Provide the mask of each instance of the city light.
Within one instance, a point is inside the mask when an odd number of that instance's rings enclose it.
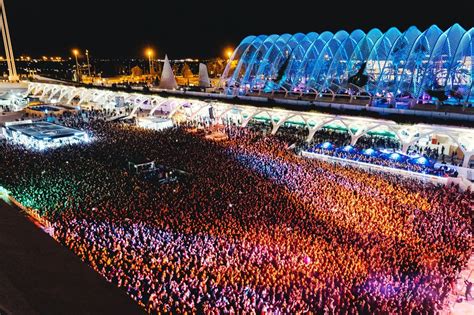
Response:
[[[75,57],[77,57],[79,54],[79,50],[77,49],[73,49],[72,52]]]
[[[148,49],[147,47],[146,52],[147,57],[151,58],[152,56],[153,58],[154,53],[153,49],[149,48]]]
[[[233,53],[233,48],[227,48],[225,51],[225,56],[228,57],[226,58],[230,60],[231,57]]]

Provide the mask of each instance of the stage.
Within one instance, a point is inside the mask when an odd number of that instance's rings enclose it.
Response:
[[[35,122],[28,120],[29,121],[11,122],[6,122],[4,127],[2,128],[3,134],[7,140],[17,144],[25,145],[27,148],[40,149],[40,150],[48,148],[57,147],[67,144],[73,144],[87,142],[89,139],[88,135],[84,132],[79,130],[55,124],[44,122]]]

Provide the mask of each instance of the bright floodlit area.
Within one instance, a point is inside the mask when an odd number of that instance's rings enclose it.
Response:
[[[303,1],[281,5],[259,1],[220,2],[138,1],[133,2],[80,0],[66,7],[61,0],[24,1],[0,0],[0,27],[4,49],[0,49],[0,315],[71,314],[238,314],[271,315],[296,314],[352,315],[365,314],[449,315],[474,314],[474,94],[474,32],[471,9],[467,4],[437,5],[430,3],[417,10],[415,2],[401,3],[353,3],[348,6],[332,2]]]

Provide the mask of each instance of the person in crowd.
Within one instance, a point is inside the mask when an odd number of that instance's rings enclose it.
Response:
[[[473,283],[467,279],[464,282],[466,286],[465,294],[465,298],[467,302],[468,301],[468,297],[472,298],[471,290],[472,290]]]

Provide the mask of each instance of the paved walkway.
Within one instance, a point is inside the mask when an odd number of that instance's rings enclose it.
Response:
[[[61,245],[40,229],[19,211],[0,199],[0,314],[16,315],[31,314],[144,314],[143,310],[122,291],[109,283],[80,260],[77,256]]]

